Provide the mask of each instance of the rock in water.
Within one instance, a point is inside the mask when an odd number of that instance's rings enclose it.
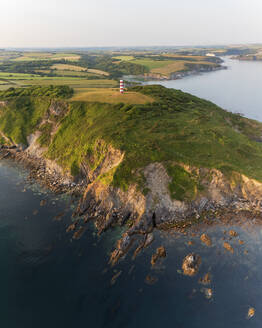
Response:
[[[54,217],[54,220],[57,221],[61,221],[63,216],[65,215],[65,212],[62,212],[60,213]]]
[[[166,251],[164,247],[163,246],[159,246],[161,247],[157,248],[156,253],[152,255],[151,262],[152,266],[154,266],[159,258],[162,257],[162,258],[166,257]]]
[[[145,282],[150,285],[151,285],[155,284],[158,280],[158,278],[150,275],[147,275],[145,279]]]
[[[206,273],[203,277],[199,279],[199,283],[206,285],[207,285],[211,283],[211,277],[210,273]]]
[[[114,275],[111,280],[111,285],[114,285],[118,277],[121,275],[122,271],[120,271]]]
[[[250,307],[248,311],[247,317],[248,319],[252,318],[255,314],[255,308],[251,307]]]
[[[223,247],[227,250],[233,254],[234,253],[234,249],[233,248],[229,243],[225,242],[224,241]]]
[[[238,235],[238,233],[236,231],[232,230],[231,230],[227,233],[232,237],[237,237]]]
[[[154,237],[153,233],[148,233],[146,237],[145,243],[144,244],[144,248],[148,247],[153,241],[154,239]]]
[[[207,234],[202,234],[200,238],[202,242],[208,246],[212,246],[212,242],[210,238]]]
[[[194,276],[198,272],[201,262],[201,258],[199,255],[192,253],[190,253],[184,258],[182,266],[183,272],[186,275],[190,276]]]
[[[40,206],[45,206],[47,202],[47,201],[43,199],[43,200],[40,201]]]
[[[73,239],[77,239],[76,240],[81,238],[81,237],[85,231],[85,228],[84,227],[80,227],[73,235]]]
[[[213,295],[212,289],[210,288],[205,288],[204,291],[205,296],[207,299],[211,299]]]
[[[77,223],[75,223],[77,222],[73,223],[67,227],[66,232],[74,231],[76,229]]]

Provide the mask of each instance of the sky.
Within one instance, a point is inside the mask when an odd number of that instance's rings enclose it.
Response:
[[[262,9],[262,0],[129,0],[0,0],[0,48],[11,47],[88,47],[111,46],[165,46],[230,44],[253,43],[262,43],[262,21],[261,17]]]

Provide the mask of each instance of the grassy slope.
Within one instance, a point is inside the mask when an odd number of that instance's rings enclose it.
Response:
[[[121,102],[127,104],[140,104],[151,103],[155,100],[149,96],[144,95],[140,93],[128,91],[123,94],[120,94],[119,89],[109,89],[111,88],[101,89],[103,88],[97,89],[92,88],[88,90],[86,89],[77,89],[72,99],[74,101],[84,101],[106,103],[110,103],[115,104]]]
[[[0,92],[0,99],[8,102],[8,106],[0,107],[0,130],[14,142],[18,144],[27,144],[26,137],[33,132],[42,119],[49,107],[52,99],[64,99],[72,96],[72,90],[66,86],[60,87],[47,86],[49,87],[36,87],[29,89],[16,89],[3,92]]]
[[[228,172],[235,170],[262,181],[262,145],[252,139],[260,135],[262,130],[262,124],[241,117],[225,111],[210,102],[195,97],[177,90],[169,90],[159,86],[148,86],[146,87],[137,87],[136,90],[159,99],[155,104],[134,106],[130,105],[116,105],[76,102],[71,104],[71,110],[63,122],[53,141],[49,147],[48,156],[57,160],[65,167],[77,167],[83,159],[87,153],[92,153],[96,140],[101,139],[126,152],[125,160],[116,171],[113,178],[113,183],[125,189],[133,181],[143,184],[143,177],[135,174],[136,170],[145,166],[152,162],[164,162],[170,173],[174,178],[182,180],[180,185],[192,185],[192,189],[196,184],[193,177],[171,164],[173,162],[185,163],[200,167],[217,168]]]
[[[125,157],[122,163],[111,175],[109,180],[115,185],[126,189],[130,183],[135,182],[143,189],[144,176],[138,170],[153,162],[163,162],[173,180],[170,186],[170,191],[173,197],[179,199],[192,198],[201,187],[198,183],[197,177],[187,172],[175,163],[184,163],[199,167],[216,168],[229,173],[233,171],[237,171],[251,177],[262,181],[262,144],[254,140],[262,135],[262,124],[225,111],[210,102],[176,90],[167,89],[160,86],[133,87],[133,91],[152,97],[156,100],[153,104],[133,105],[81,102],[70,102],[70,110],[62,121],[59,129],[50,144],[46,144],[48,148],[47,157],[54,159],[66,169],[71,169],[72,174],[77,174],[81,162],[85,160],[91,163],[93,167],[97,166],[105,154],[107,145],[111,144],[125,152]],[[19,108],[12,115],[12,111],[19,105],[19,98],[13,100],[12,105],[8,111],[3,113],[2,119],[6,120],[11,117],[13,121],[12,130],[7,131],[12,137],[15,129],[22,128],[25,123],[20,121],[16,115]],[[102,139],[105,143],[104,148],[97,151],[97,141]],[[24,132],[29,133],[38,119],[34,119],[32,125]],[[38,110],[38,106],[34,106],[33,111]],[[41,140],[49,140],[48,137]],[[1,123],[0,128],[4,129]]]

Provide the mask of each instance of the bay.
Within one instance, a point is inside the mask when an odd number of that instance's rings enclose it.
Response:
[[[254,61],[240,61],[231,59],[227,57],[221,57],[224,61],[223,65],[227,66],[228,69],[194,75],[186,77],[182,79],[165,81],[151,81],[146,83],[151,84],[160,84],[166,87],[171,88],[179,89],[197,96],[211,101],[225,109],[234,112],[240,113],[247,117],[261,121],[262,121],[262,62]]]

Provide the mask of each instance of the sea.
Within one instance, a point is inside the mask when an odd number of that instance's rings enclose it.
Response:
[[[114,228],[98,237],[92,222],[83,225],[85,232],[79,240],[73,239],[72,232],[65,232],[74,219],[72,215],[78,199],[72,199],[67,195],[57,195],[36,183],[28,182],[28,171],[19,164],[4,158],[0,164],[0,328],[74,328],[78,327],[95,328],[194,328],[202,327],[223,328],[261,327],[262,317],[262,227],[251,220],[240,226],[224,226],[217,224],[208,227],[202,226],[188,234],[159,231],[154,232],[155,238],[152,244],[133,260],[132,249],[120,263],[112,267],[108,264],[109,256],[124,228]],[[179,89],[212,101],[230,111],[241,113],[247,117],[262,121],[262,62],[241,62],[226,58],[224,63],[229,69],[188,77],[181,80],[159,82],[167,87]],[[193,277],[183,275],[182,264],[184,257],[192,252],[201,256],[202,261],[198,274]],[[153,268],[150,262],[152,255],[160,245],[165,247],[167,256],[159,261]],[[202,233],[208,234],[212,241],[211,247],[203,244],[199,238]],[[205,286],[199,281],[206,273],[210,273],[211,283]],[[228,242],[233,248],[233,253],[223,248],[224,242]],[[255,310],[253,318],[248,316],[248,312],[251,308]],[[238,235],[233,237],[228,233],[233,229]],[[211,297],[208,297],[207,289],[211,289]]]

